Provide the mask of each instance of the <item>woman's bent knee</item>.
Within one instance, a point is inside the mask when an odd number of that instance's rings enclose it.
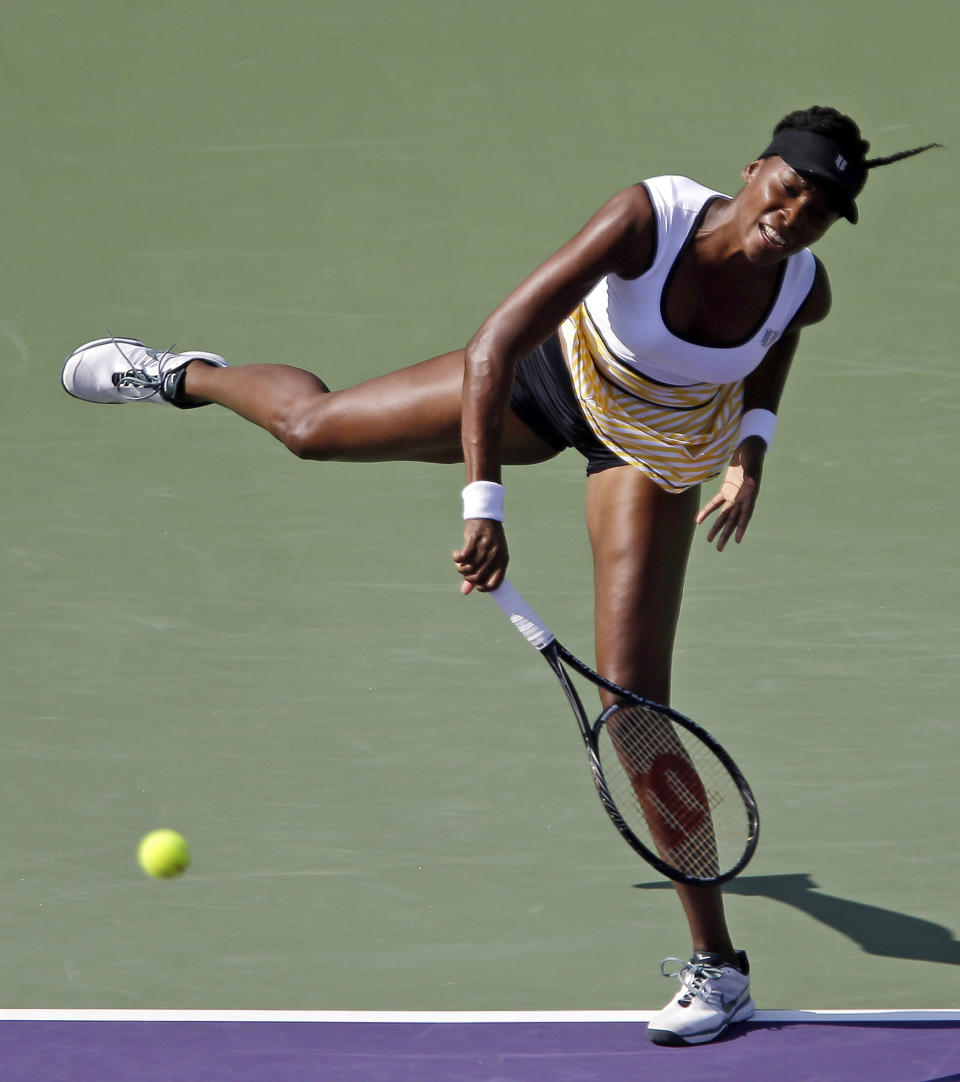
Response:
[[[332,457],[334,449],[330,447],[329,438],[324,436],[323,410],[318,408],[316,403],[312,403],[308,409],[301,407],[289,412],[275,424],[273,433],[295,457],[307,460],[323,460]]]
[[[320,461],[328,460],[334,456],[334,452],[324,443],[316,429],[310,425],[297,425],[295,426],[285,426],[282,434],[278,437],[291,453],[300,459]]]

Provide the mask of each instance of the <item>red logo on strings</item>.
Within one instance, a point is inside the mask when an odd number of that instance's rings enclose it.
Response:
[[[704,824],[709,816],[707,795],[699,775],[688,760],[676,754],[667,752],[658,756],[647,771],[634,777],[634,787],[656,842],[666,848],[674,849]]]

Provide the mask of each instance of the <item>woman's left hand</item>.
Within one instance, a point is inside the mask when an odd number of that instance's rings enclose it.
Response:
[[[696,521],[699,525],[715,512],[719,512],[708,533],[707,542],[713,542],[715,538],[717,550],[722,551],[732,536],[737,544],[741,542],[753,513],[759,488],[766,445],[760,437],[750,437],[741,444],[734,453],[720,489],[697,514]]]

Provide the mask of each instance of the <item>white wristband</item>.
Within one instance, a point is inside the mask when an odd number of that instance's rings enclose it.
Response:
[[[758,436],[763,439],[769,450],[777,424],[777,416],[772,411],[764,409],[751,409],[742,415],[737,441],[738,445],[748,438],[754,436]]]
[[[463,507],[463,520],[481,518],[493,520],[500,522],[504,522],[504,486],[498,483],[487,481],[477,481],[469,483],[462,491]]]

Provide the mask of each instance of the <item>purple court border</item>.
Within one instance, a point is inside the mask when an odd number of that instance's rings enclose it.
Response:
[[[685,1077],[764,1082],[960,1082],[960,1011],[761,1011],[711,1044],[688,1048],[660,1048],[648,1043],[644,1031],[650,1012],[385,1012],[74,1011],[0,1010],[0,1078],[5,1082],[396,1082],[650,1082]]]

